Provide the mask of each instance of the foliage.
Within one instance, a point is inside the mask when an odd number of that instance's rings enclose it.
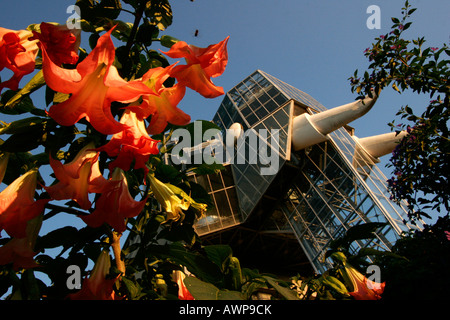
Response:
[[[185,167],[169,164],[166,160],[173,146],[169,139],[176,128],[183,128],[192,133],[193,125],[176,104],[187,86],[208,98],[221,92],[211,81],[203,92],[197,78],[185,79],[199,71],[203,79],[213,77],[202,66],[220,59],[213,72],[226,66],[226,40],[205,49],[193,48],[165,33],[174,19],[168,0],[79,0],[75,3],[81,10],[81,32],[87,39],[91,50],[77,47],[80,34],[47,24],[32,24],[25,30],[17,32],[0,28],[0,37],[7,35],[9,55],[0,50],[0,71],[6,66],[15,73],[11,79],[0,83],[0,101],[0,112],[16,120],[0,124],[0,135],[6,140],[0,140],[0,179],[7,187],[0,194],[0,231],[6,230],[9,236],[0,238],[0,295],[9,299],[48,300],[69,298],[150,300],[181,299],[180,291],[186,287],[193,299],[241,300],[258,299],[302,300],[309,299],[351,299],[361,297],[352,274],[365,280],[364,269],[374,261],[382,267],[383,280],[390,284],[385,294],[389,298],[415,291],[405,284],[411,273],[415,279],[435,276],[436,282],[443,282],[448,264],[448,243],[449,218],[421,232],[402,238],[391,252],[365,248],[353,253],[352,245],[355,241],[372,238],[383,224],[370,223],[350,228],[343,237],[332,242],[325,258],[333,260],[333,267],[322,274],[306,278],[299,275],[287,280],[241,266],[230,247],[223,245],[204,245],[194,230],[194,223],[211,203],[206,190],[189,178],[189,173],[208,174],[221,169],[221,165],[201,163]],[[410,107],[403,108],[398,114],[415,124],[408,128],[410,134],[397,148],[392,161],[397,173],[390,183],[395,200],[409,200],[411,216],[425,215],[421,208],[413,213],[416,206],[428,205],[435,210],[440,202],[448,209],[446,162],[448,158],[448,60],[439,60],[442,53],[450,54],[448,47],[423,49],[424,38],[413,41],[414,47],[400,37],[411,24],[405,20],[414,12],[406,1],[403,20],[393,18],[393,31],[378,40],[366,53],[371,63],[372,74],[365,73],[363,79],[352,78],[353,91],[370,94],[370,88],[380,90],[389,85],[399,92],[409,89],[419,93],[429,93],[434,100],[420,117],[415,115]],[[79,94],[91,102],[94,111],[69,124],[54,111],[57,106],[81,107],[74,102]],[[45,234],[39,233],[41,226],[62,215],[74,215],[86,222],[86,226],[61,225]],[[72,63],[73,54],[57,56],[62,62],[63,71],[50,64],[61,42],[76,46],[77,61]],[[67,89],[66,82],[78,87],[94,59],[97,63],[87,82],[96,84],[95,88],[84,86],[85,95]],[[23,53],[31,53],[33,70],[17,68],[10,58]],[[75,265],[80,269],[81,288],[70,286],[68,270]],[[173,65],[156,46],[168,48],[172,56],[185,58],[187,65]],[[15,88],[25,74],[33,72],[33,77],[21,88]],[[116,131],[116,118],[135,122]],[[54,29],[57,36],[64,37],[65,41],[52,41],[45,32]],[[132,23],[120,20],[124,11],[135,16]],[[44,102],[33,99],[32,94],[39,90],[44,93]],[[435,196],[431,199],[415,198],[418,191]],[[80,186],[85,198],[75,192],[68,196],[74,185]],[[164,128],[151,136],[147,134],[162,122]],[[108,39],[109,35],[116,38],[112,56]],[[38,215],[30,217],[38,205],[46,208]],[[127,95],[114,101],[115,93],[127,90]],[[180,272],[187,276],[178,283],[173,276]],[[125,155],[113,154],[118,142]],[[215,127],[210,122],[204,121],[203,131]],[[368,290],[371,298],[379,299],[379,293]],[[193,71],[185,72],[193,62],[198,64]],[[100,126],[94,125],[94,117],[101,117]],[[18,179],[25,176],[27,182],[17,183]],[[116,220],[109,216],[113,211],[117,214]],[[424,261],[430,262],[431,268],[424,267]],[[115,87],[109,92],[105,83]],[[141,93],[129,98],[134,90]],[[192,55],[206,53],[206,58]],[[400,274],[405,270],[411,270],[410,274]],[[1,38],[0,47],[7,43]],[[435,290],[437,296],[445,293]],[[71,168],[77,166],[76,175]]]
[[[99,132],[90,118],[86,117],[71,125],[60,124],[61,119],[51,114],[55,106],[69,103],[76,93],[55,90],[48,82],[50,73],[62,66],[57,65],[50,70],[48,58],[61,51],[48,49],[55,43],[45,37],[44,29],[54,30],[52,26],[34,23],[21,33],[28,36],[16,43],[15,55],[20,54],[27,45],[35,45],[34,36],[40,41],[31,54],[35,72],[30,81],[17,90],[7,82],[0,82],[2,89],[10,87],[0,94],[0,112],[16,118],[10,122],[1,122],[0,133],[4,139],[0,143],[0,181],[9,186],[19,177],[32,169],[39,170],[38,182],[28,201],[42,200],[46,202],[45,209],[40,216],[40,223],[21,221],[29,227],[32,223],[36,230],[19,239],[13,235],[0,239],[0,296],[7,294],[6,299],[66,299],[74,293],[84,291],[87,285],[84,281],[81,290],[67,286],[69,266],[78,266],[85,282],[92,274],[92,266],[104,251],[112,254],[112,265],[104,282],[119,276],[112,287],[103,290],[112,291],[121,299],[178,299],[178,285],[171,279],[175,270],[182,270],[221,288],[241,289],[232,277],[236,263],[229,248],[203,247],[193,227],[196,218],[203,213],[210,200],[205,190],[188,178],[190,172],[210,173],[221,169],[219,165],[196,164],[186,168],[167,164],[164,160],[170,151],[169,137],[175,128],[192,129],[187,117],[177,121],[166,114],[167,126],[151,137],[144,132],[129,143],[143,142],[150,143],[150,152],[144,155],[145,165],[138,166],[138,157],[129,159],[128,167],[118,160],[117,154],[112,155],[101,149],[116,136]],[[74,64],[63,62],[65,76],[90,60],[90,54],[101,46],[108,53],[108,32],[115,38],[114,61],[99,63],[98,70],[116,68],[118,75],[126,85],[133,84],[145,91],[143,77],[164,70],[165,74],[161,78],[153,77],[152,81],[162,83],[150,95],[160,98],[166,90],[183,87],[176,84],[176,75],[168,59],[158,48],[170,48],[180,41],[164,33],[173,21],[171,6],[167,0],[149,1],[131,0],[78,0],[75,4],[81,9],[81,30],[69,30],[64,26],[57,26],[55,35],[67,37],[61,43],[79,44],[80,35],[87,38],[90,48],[72,47],[79,60]],[[114,226],[107,222],[97,225],[88,220],[101,205],[108,206],[108,202],[100,199],[106,194],[114,195],[114,188],[103,191],[91,191],[88,201],[92,205],[84,207],[78,198],[54,199],[53,194],[61,193],[63,177],[54,165],[59,161],[66,166],[77,162],[80,158],[80,168],[89,164],[91,178],[97,167],[105,182],[121,183],[121,198],[110,207],[114,211],[121,205],[132,205],[139,209],[139,214],[130,216],[131,209],[122,210],[123,218]],[[38,233],[41,224],[51,223],[55,216],[65,214],[77,216],[86,221],[86,227],[78,228],[71,225],[61,225],[43,235]],[[130,102],[108,101],[104,110],[118,120],[125,115],[124,108],[139,112],[141,100],[137,99],[132,110]],[[172,202],[172,207],[156,198],[157,187],[150,185],[149,175],[158,178]],[[151,129],[151,121],[169,111],[157,110],[153,106],[150,112],[139,118],[137,123]],[[3,218],[12,206],[1,208],[0,232],[8,222]],[[123,177],[115,174],[114,160],[118,165],[125,166]],[[34,100],[31,95],[39,90],[44,93],[45,101]],[[135,16],[132,23],[120,20],[123,13]],[[1,36],[19,33],[12,30],[1,29]],[[178,115],[185,113],[173,106],[166,105],[167,110],[172,107]],[[19,253],[26,249],[32,253],[23,258]],[[226,55],[220,54],[221,63],[226,66]],[[132,146],[130,150],[144,150],[142,145]],[[91,97],[101,91],[100,87],[92,90]],[[153,152],[158,140],[162,141],[157,152]],[[224,257],[226,265],[214,264]],[[12,64],[6,66],[19,74]],[[122,151],[125,145],[126,137],[122,137]],[[204,121],[205,127],[211,127],[210,121]],[[12,194],[19,194],[21,189],[14,189]],[[25,267],[24,260],[34,265]],[[123,198],[126,193],[130,195],[127,201]],[[12,58],[0,54],[1,59]],[[68,79],[63,77],[58,81],[63,82]],[[46,181],[53,181],[49,187]],[[94,149],[86,150],[89,145]],[[180,216],[172,215],[176,211]]]
[[[375,263],[381,267],[383,280],[387,283],[383,298],[386,300],[402,299],[407,300],[411,299],[416,300],[439,300],[448,299],[450,295],[448,289],[450,282],[447,274],[450,266],[450,220],[448,216],[440,217],[434,225],[427,225],[423,230],[411,232],[398,240],[392,249],[392,253],[404,257],[403,259],[395,259],[389,256],[381,256],[376,259]]]
[[[385,88],[390,86],[400,94],[407,91],[419,94],[429,95],[430,101],[427,106],[402,106],[396,115],[406,122],[396,125],[395,120],[389,125],[397,132],[407,130],[407,134],[402,140],[393,153],[390,163],[393,175],[388,181],[393,201],[406,201],[408,205],[409,215],[412,221],[425,216],[430,218],[430,211],[444,209],[448,215],[450,206],[448,189],[450,176],[448,167],[450,146],[448,125],[450,113],[449,109],[450,87],[448,80],[450,76],[449,59],[444,56],[450,56],[450,50],[445,43],[441,48],[433,47],[425,47],[425,41],[424,37],[413,40],[406,40],[403,34],[411,27],[412,23],[409,19],[415,10],[407,0],[402,10],[403,18],[392,18],[393,25],[390,32],[384,35],[380,35],[372,45],[365,50],[365,55],[371,63],[362,77],[358,77],[358,69],[350,79],[353,92],[370,94],[372,88],[378,93]]]

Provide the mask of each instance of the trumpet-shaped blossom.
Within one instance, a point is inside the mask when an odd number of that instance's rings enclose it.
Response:
[[[118,182],[102,193],[102,194],[96,202],[96,208],[94,212],[87,216],[82,217],[83,221],[93,228],[99,227],[104,223],[108,224],[118,232],[121,233],[126,230],[126,219],[137,216],[143,209],[147,200],[135,201],[129,192],[126,178],[123,171],[120,169],[115,169],[112,176],[111,180]]]
[[[43,215],[38,215],[37,217],[29,221],[28,221],[26,229],[26,237],[22,238],[14,238],[7,242],[4,246],[0,247],[0,265],[3,265],[13,263],[13,269],[17,271],[22,268],[27,269],[40,266],[34,261],[34,256],[38,253],[34,251],[35,244],[42,222]]]
[[[33,37],[30,39],[38,39],[47,52],[49,57],[56,65],[67,64],[75,64],[78,60],[78,56],[77,52],[79,47],[81,30],[77,29],[68,29],[66,25],[58,25],[44,22],[40,24],[40,32],[33,31]]]
[[[91,206],[91,202],[89,199],[89,193],[101,193],[111,187],[115,182],[106,180],[102,175],[99,169],[98,158],[99,154],[94,148],[94,144],[87,144],[76,156],[71,162],[63,165],[61,162],[50,157],[50,164],[53,169],[55,176],[58,181],[55,185],[45,188],[51,198],[56,200],[71,199],[77,202],[81,209],[88,210]]]
[[[185,275],[182,271],[176,269],[173,273],[172,278],[174,282],[178,285],[178,296],[179,300],[195,300],[193,296],[190,293],[184,283]]]
[[[384,292],[385,282],[381,283],[378,283],[370,280],[358,271],[353,267],[347,263],[344,263],[345,270],[347,275],[351,282],[353,287],[353,291],[348,293],[352,296],[357,300],[377,300],[381,299],[381,294]]]
[[[37,169],[32,169],[15,180],[0,193],[0,231],[4,229],[11,237],[18,238],[26,238],[26,232],[27,222],[40,214],[44,210],[44,206],[49,202],[49,199],[42,199],[35,201],[34,196],[37,183]]]
[[[42,48],[43,54],[43,73],[47,85],[55,91],[71,95],[69,99],[61,103],[52,105],[48,113],[55,121],[62,125],[67,126],[73,125],[84,117],[99,132],[105,134],[113,134],[124,130],[125,126],[116,121],[111,112],[111,102],[116,101],[126,103],[135,101],[143,94],[149,94],[149,89],[141,80],[127,81],[120,77],[116,68],[113,64],[115,56],[115,48],[111,38],[112,29],[99,38],[96,46],[88,56],[73,69],[65,69],[58,66],[52,61],[44,47]]]
[[[0,93],[4,87],[14,90],[18,90],[20,80],[26,75],[34,71],[35,67],[35,60],[39,49],[37,45],[37,40],[29,40],[29,38],[33,36],[32,32],[25,30],[16,31],[3,28],[0,27],[0,71],[6,68],[10,69],[13,73],[13,76],[8,80],[0,83]]]
[[[148,170],[145,163],[147,162],[151,154],[157,154],[159,151],[157,147],[158,140],[151,139],[146,130],[144,121],[139,119],[133,111],[126,109],[121,118],[120,122],[126,126],[126,129],[113,135],[110,141],[105,145],[96,150],[108,152],[106,153],[112,157],[117,157],[110,165],[110,170],[117,167],[126,171],[129,170],[132,163],[134,160],[134,168]]]
[[[189,208],[190,204],[187,200],[181,199],[165,184],[156,178],[152,175],[148,175],[150,182],[150,186],[156,199],[163,209],[167,214],[166,221],[170,220],[177,221],[185,215],[182,210],[186,210]]]
[[[109,272],[111,265],[110,257],[108,251],[102,251],[97,259],[89,278],[84,279],[81,290],[75,293],[68,296],[69,299],[74,300],[120,300],[121,298],[117,296],[115,292],[113,287],[115,283],[119,276],[109,279],[106,278]]]
[[[177,79],[180,84],[188,87],[196,91],[207,98],[214,98],[224,94],[223,88],[215,85],[210,79],[219,76],[224,72],[228,61],[227,44],[229,37],[217,44],[211,45],[206,48],[200,48],[193,45],[189,45],[183,41],[179,41],[172,46],[168,52],[162,52],[172,58],[185,58],[187,64],[183,65],[177,66],[172,70],[171,75]]]
[[[166,127],[168,123],[175,125],[185,125],[189,123],[191,119],[190,116],[185,113],[177,107],[179,103],[184,97],[186,89],[184,85],[176,84],[172,87],[165,87],[163,84],[169,77],[175,65],[164,68],[160,67],[151,69],[142,77],[142,81],[148,86],[150,90],[157,94],[150,94],[143,96],[143,102],[137,107],[133,103],[129,108],[133,110],[142,118],[146,118],[151,115],[150,123],[147,129],[148,133],[153,134],[161,133]]]

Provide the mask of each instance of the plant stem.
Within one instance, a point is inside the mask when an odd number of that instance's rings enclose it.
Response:
[[[123,234],[112,231],[112,240],[111,247],[112,247],[115,258],[116,264],[117,269],[121,272],[123,277],[125,274],[125,264],[121,257],[121,254],[120,239],[122,235]]]
[[[84,216],[89,215],[89,212],[82,211],[74,208],[69,207],[65,207],[53,204],[47,203],[45,207],[49,209],[56,210],[56,212],[45,215],[44,219],[47,219],[53,216],[62,211],[70,214],[79,215]]]
[[[138,27],[146,6],[146,1],[143,1],[140,6],[141,7],[138,7],[135,13],[135,18],[132,29],[130,33],[130,35],[126,45],[126,53],[130,51],[133,44],[134,39],[137,33]]]

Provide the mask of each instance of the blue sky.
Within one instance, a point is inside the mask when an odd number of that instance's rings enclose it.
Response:
[[[206,46],[220,41],[229,35],[229,62],[225,73],[213,81],[227,91],[255,70],[260,69],[308,93],[329,109],[355,100],[355,94],[351,93],[348,79],[356,69],[364,71],[369,65],[362,51],[372,43],[374,38],[389,31],[392,16],[399,17],[404,0],[349,0],[343,1],[321,0],[281,0],[221,0],[171,0],[174,22],[164,33],[198,46]],[[20,11],[16,2],[4,1],[0,4],[0,26],[12,29],[20,29],[42,21],[64,23],[70,15],[65,11],[69,5],[74,4],[75,0],[25,0],[20,2]],[[411,5],[419,9],[413,14],[413,25],[404,35],[412,39],[425,35],[429,46],[439,47],[450,41],[450,2],[446,0],[412,0]],[[395,114],[400,107],[407,104],[420,109],[428,101],[427,97],[419,98],[415,95],[399,94],[389,89],[383,92],[375,107],[364,117],[353,122],[357,136],[363,137],[388,131],[387,123],[395,118]],[[191,90],[179,106],[194,119],[211,120],[223,97],[206,100]],[[370,5],[378,5],[381,11],[381,29],[367,29],[366,22],[370,15],[366,11]],[[121,18],[132,23],[132,16],[124,14]],[[195,30],[199,30],[198,37],[194,37]]]
[[[230,35],[228,46],[229,60],[226,72],[220,77],[213,79],[216,84],[224,87],[226,92],[254,71],[260,69],[308,93],[328,108],[335,107],[353,101],[357,95],[351,93],[348,79],[357,68],[362,72],[367,68],[368,62],[363,54],[364,49],[370,46],[374,38],[389,31],[392,16],[400,17],[404,0],[346,0],[342,1],[324,0],[194,0],[171,0],[174,22],[164,33],[201,47],[218,42]],[[11,29],[24,29],[30,24],[44,21],[64,23],[70,15],[66,10],[76,0],[25,0],[17,2],[3,0],[0,5],[0,26]],[[440,47],[450,41],[450,0],[411,0],[412,6],[419,9],[413,14],[411,27],[404,36],[414,40],[424,35],[429,46]],[[399,94],[388,88],[381,95],[373,109],[363,117],[350,124],[356,129],[356,135],[362,137],[389,132],[387,123],[393,120],[400,107],[406,105],[422,110],[430,98],[409,94]],[[189,89],[186,96],[179,106],[194,119],[211,120],[223,98],[205,99]],[[370,5],[378,5],[381,11],[381,29],[369,29],[365,24],[370,15],[366,11]],[[45,107],[43,97],[36,96],[34,101],[37,106]],[[119,18],[132,23],[133,17],[127,13]],[[198,29],[198,37],[194,37],[194,31]],[[389,175],[390,169],[381,169]],[[387,155],[380,167],[389,159]]]

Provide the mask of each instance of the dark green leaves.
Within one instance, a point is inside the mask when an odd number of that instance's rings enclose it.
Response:
[[[102,0],[99,2],[95,0],[77,0],[76,4],[80,9],[81,14],[81,18],[87,21],[91,22],[95,24],[100,22],[103,18],[112,19],[116,19],[119,15],[121,11],[122,6],[120,0]]]
[[[429,95],[430,101],[429,105],[397,107],[400,111],[396,115],[406,122],[394,127],[396,131],[407,130],[409,134],[395,150],[389,164],[393,169],[393,175],[389,182],[389,188],[394,200],[400,202],[404,200],[408,203],[408,212],[411,220],[428,215],[425,210],[450,210],[450,198],[448,192],[444,193],[443,189],[448,189],[448,166],[450,142],[448,125],[450,118],[449,104],[450,94],[450,87],[448,83],[450,76],[450,60],[441,53],[450,54],[448,47],[445,43],[440,47],[425,47],[426,42],[424,37],[412,40],[408,40],[403,37],[404,32],[411,26],[410,15],[416,11],[406,1],[402,11],[403,16],[399,18],[392,18],[393,25],[390,32],[375,39],[377,41],[363,53],[371,63],[360,79],[356,70],[351,79],[352,92],[356,91],[360,96],[368,92],[373,88],[377,89],[391,88],[399,93],[410,91],[414,93]]]
[[[45,138],[45,130],[46,120],[39,117],[31,117],[15,121],[9,124],[3,124],[3,126],[0,130],[0,134],[7,134],[11,135],[4,143],[0,145],[0,150],[4,152],[24,152],[32,150],[39,146]]]
[[[188,268],[188,270],[194,274],[200,279],[209,283],[220,286],[223,285],[223,276],[218,265],[211,261],[204,255],[198,252],[194,252],[189,250],[180,243],[172,243],[174,244],[163,246],[153,246],[149,247],[148,252],[162,259],[169,259]]]
[[[146,5],[145,14],[150,19],[151,23],[157,26],[162,31],[172,24],[173,19],[172,10],[168,0],[156,0],[152,1],[148,1]]]
[[[242,300],[242,294],[237,291],[232,291],[225,289],[220,289],[213,285],[213,284],[202,281],[194,277],[186,277],[184,282],[188,290],[196,300]]]
[[[336,239],[331,242],[329,246],[331,250],[327,254],[327,258],[332,252],[340,250],[348,251],[351,244],[355,241],[365,239],[370,239],[376,237],[376,231],[386,226],[388,224],[384,223],[372,222],[370,223],[365,223],[358,225],[354,226],[347,230],[347,231],[343,237]]]
[[[1,95],[0,106],[0,112],[7,114],[21,114],[27,112],[44,115],[46,114],[42,111],[35,108],[31,99],[30,94],[37,90],[46,84],[45,82],[42,71],[38,71],[34,76],[22,89],[15,92],[11,90],[6,92]]]

